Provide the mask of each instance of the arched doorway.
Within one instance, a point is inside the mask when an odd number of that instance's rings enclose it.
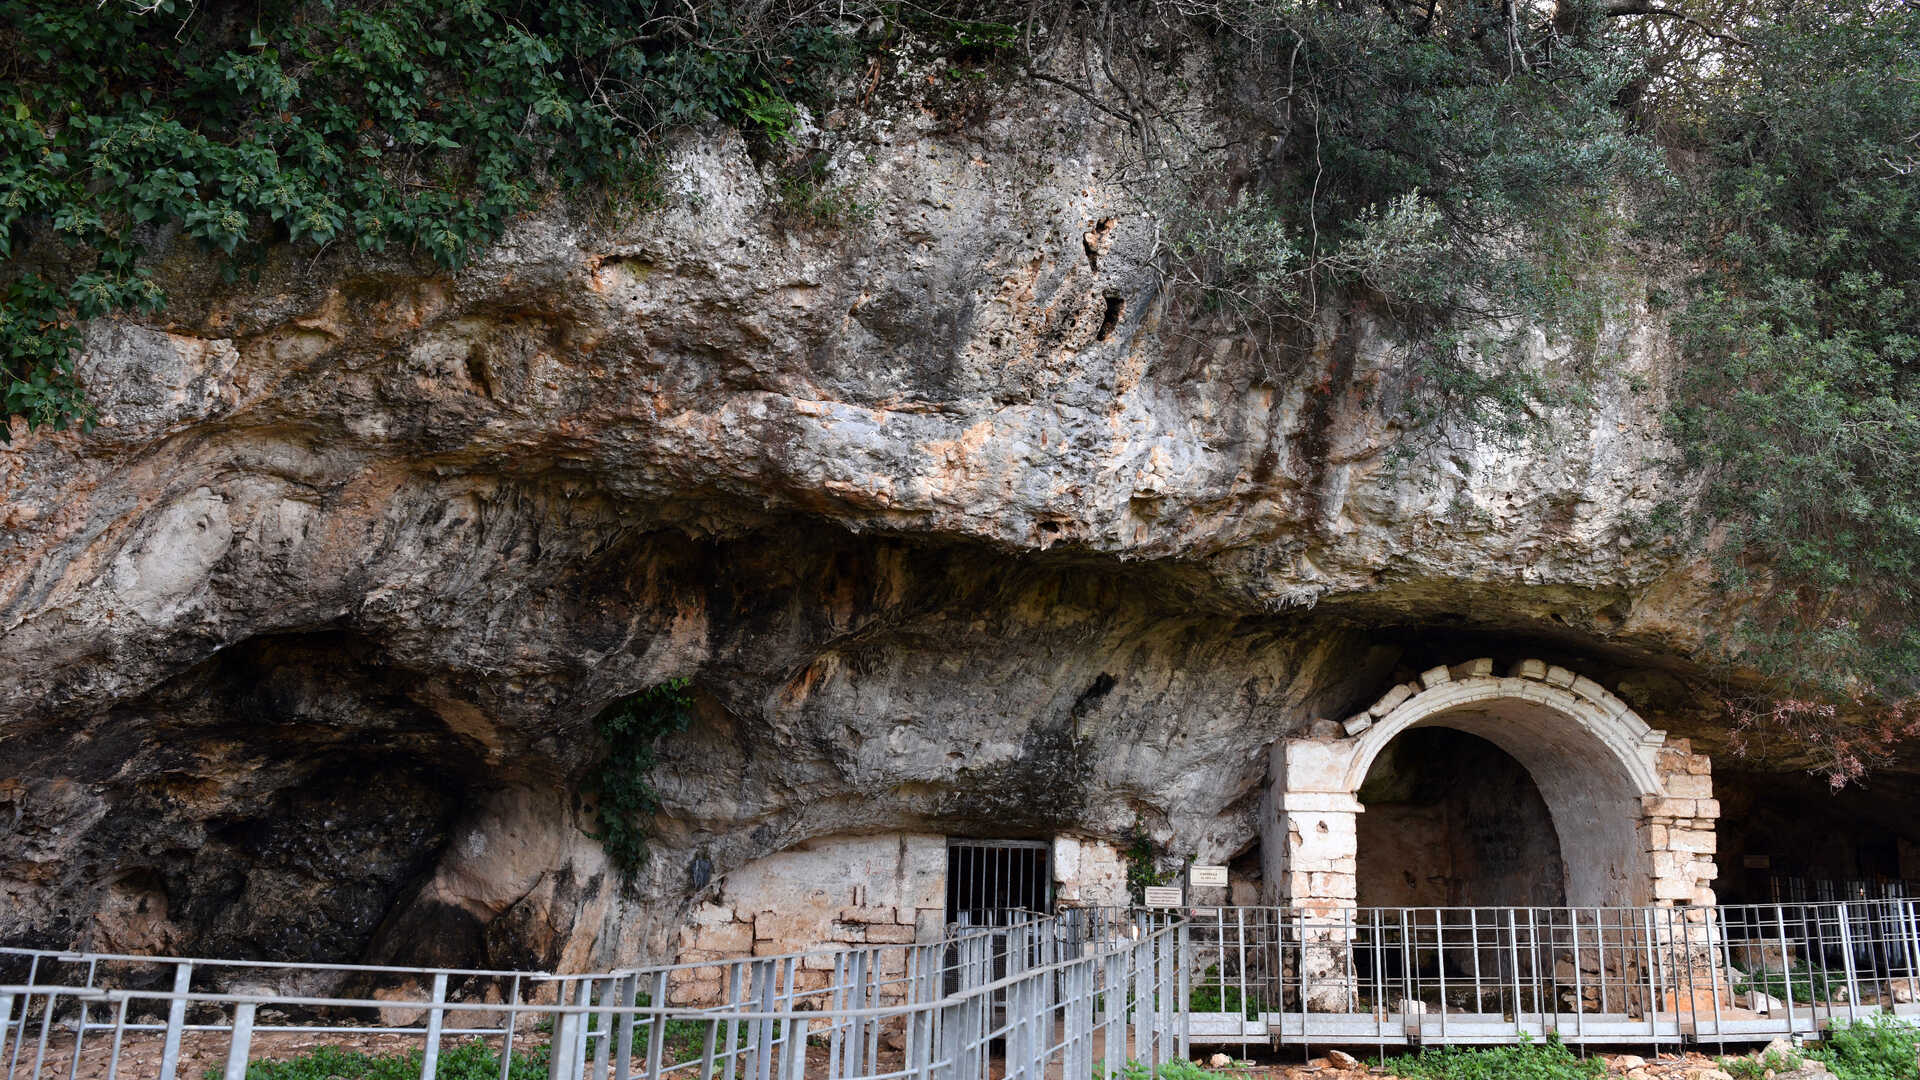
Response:
[[[1591,680],[1537,660],[1520,661],[1507,676],[1494,676],[1492,660],[1485,658],[1423,672],[1418,681],[1394,686],[1370,708],[1341,724],[1339,733],[1289,739],[1276,746],[1266,839],[1268,883],[1274,900],[1312,911],[1353,907],[1358,903],[1360,793],[1377,760],[1398,737],[1413,729],[1436,727],[1465,732],[1495,746],[1525,770],[1545,804],[1563,861],[1565,902],[1580,906],[1712,903],[1714,820],[1719,816],[1704,759],[1645,724],[1626,704]]]
[[[1364,808],[1357,825],[1357,899],[1360,907],[1554,907],[1566,905],[1565,867],[1555,823],[1535,781],[1519,761],[1488,740],[1453,728],[1435,725],[1407,730],[1392,740],[1375,759],[1357,796]]]

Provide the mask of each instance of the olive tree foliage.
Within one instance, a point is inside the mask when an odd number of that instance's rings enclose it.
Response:
[[[1155,212],[1159,263],[1166,272],[1173,327],[1234,340],[1255,351],[1277,378],[1288,374],[1294,359],[1323,345],[1337,319],[1362,311],[1398,329],[1412,427],[1468,426],[1499,441],[1514,442],[1546,435],[1545,409],[1579,390],[1579,378],[1555,382],[1521,356],[1522,343],[1537,331],[1589,348],[1568,352],[1595,361],[1591,346],[1613,294],[1597,268],[1610,262],[1623,236],[1622,192],[1661,184],[1665,173],[1655,144],[1634,131],[1617,101],[1642,71],[1637,52],[1610,30],[1604,13],[1521,3],[1408,4],[1394,0],[1160,0],[1131,11],[1150,25],[1088,47],[1087,89],[1126,104],[1115,112],[1141,133],[1143,164],[1136,181]],[[1227,119],[1224,136],[1187,130],[1187,117],[1145,109],[1156,74],[1164,80],[1195,47],[1215,53]]]
[[[1671,78],[1672,96],[1661,120],[1683,182],[1650,225],[1680,241],[1696,274],[1674,314],[1688,357],[1671,426],[1691,466],[1706,474],[1708,522],[1716,526],[1721,583],[1749,605],[1746,620],[1722,646],[1729,658],[1760,677],[1734,699],[1737,728],[1750,740],[1785,738],[1807,747],[1837,783],[1857,777],[1920,729],[1920,490],[1920,5],[1859,0],[1808,5],[1730,6],[1718,32],[1741,39],[1715,65]]]

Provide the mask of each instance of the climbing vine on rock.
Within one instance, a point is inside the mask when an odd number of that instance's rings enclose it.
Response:
[[[659,810],[658,795],[649,778],[656,763],[655,749],[661,737],[686,730],[693,719],[692,699],[687,678],[676,678],[625,698],[604,709],[593,722],[605,753],[588,780],[588,790],[597,797],[598,831],[588,834],[599,840],[614,866],[628,879],[646,863],[650,833],[649,819]]]
[[[270,0],[242,5],[225,0],[0,0],[0,358],[0,390],[8,416],[58,428],[89,419],[74,365],[80,322],[119,311],[158,311],[166,302],[146,258],[183,237],[215,257],[228,277],[249,272],[269,244],[406,252],[443,267],[456,267],[501,233],[512,217],[555,190],[615,189],[644,179],[659,133],[670,126],[712,118],[778,140],[802,103],[818,97],[852,54],[851,36],[838,21],[802,6],[773,17],[719,4],[688,5],[657,0]]]
[[[1121,852],[1127,866],[1127,882],[1130,895],[1137,901],[1142,900],[1144,887],[1164,884],[1173,879],[1175,872],[1159,870],[1158,866],[1160,857],[1163,853],[1144,826],[1136,820],[1123,837],[1126,843]]]

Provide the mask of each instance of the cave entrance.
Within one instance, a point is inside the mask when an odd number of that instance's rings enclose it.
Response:
[[[1719,837],[1723,870],[1719,892],[1723,903],[1804,903],[1920,896],[1920,774],[1887,768],[1836,791],[1824,777],[1802,771],[1763,772],[1750,768],[1716,775],[1716,793],[1727,813]]]
[[[1450,727],[1432,726],[1402,732],[1376,757],[1357,795],[1365,809],[1357,823],[1357,900],[1360,907],[1563,906],[1566,902],[1565,868],[1555,824],[1536,782],[1520,762],[1488,740]]]
[[[990,926],[1005,925],[1036,913],[1050,913],[1052,906],[1051,840],[949,838],[947,852],[946,916],[948,925]]]
[[[1454,753],[1451,769],[1503,761],[1487,755],[1492,748],[1505,757],[1500,777],[1469,774],[1440,777],[1464,788],[1460,811],[1508,802],[1518,813],[1526,803],[1519,775],[1530,782],[1550,821],[1480,823],[1489,851],[1506,841],[1541,853],[1557,846],[1561,869],[1557,900],[1581,907],[1714,902],[1714,821],[1719,815],[1705,758],[1645,724],[1626,704],[1592,680],[1532,658],[1513,665],[1508,676],[1494,676],[1491,658],[1421,672],[1417,680],[1392,687],[1364,712],[1278,744],[1269,774],[1274,812],[1264,823],[1272,853],[1266,877],[1275,900],[1315,912],[1355,907],[1359,901],[1361,795],[1376,764],[1399,737],[1416,729],[1440,728],[1478,738],[1470,744],[1455,734],[1416,737]],[[1534,904],[1535,889],[1552,889],[1552,874],[1482,865],[1482,880],[1469,886],[1488,903]],[[1375,799],[1391,805],[1388,777],[1408,771],[1395,752],[1382,775]],[[1445,879],[1451,892],[1462,871],[1449,856]],[[1374,888],[1405,890],[1389,876],[1375,878]],[[1462,829],[1477,827],[1463,816]]]

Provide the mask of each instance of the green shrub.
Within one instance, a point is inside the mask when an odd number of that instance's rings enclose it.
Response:
[[[1913,1080],[1920,1072],[1920,1027],[1891,1016],[1877,1016],[1865,1020],[1835,1023],[1819,1046],[1809,1049],[1805,1056],[1824,1062],[1839,1080]]]
[[[1200,978],[1195,980],[1190,990],[1187,1008],[1190,1012],[1218,1013],[1222,1012],[1239,1014],[1251,1020],[1259,1016],[1259,1001],[1244,994],[1240,986],[1232,980],[1222,983],[1217,965],[1209,966]]]
[[[1406,1080],[1596,1080],[1606,1074],[1605,1064],[1598,1058],[1583,1059],[1575,1056],[1554,1036],[1544,1044],[1483,1048],[1448,1047],[1427,1049],[1417,1054],[1389,1059],[1384,1063],[1389,1072]]]
[[[1735,981],[1734,990],[1738,995],[1756,991],[1785,1002],[1790,989],[1792,1001],[1796,1003],[1815,1002],[1826,1002],[1831,999],[1832,989],[1826,969],[1798,965],[1783,973],[1777,969],[1763,968],[1746,974]]]
[[[1735,1080],[1768,1080],[1769,1076],[1797,1069],[1804,1063],[1800,1054],[1769,1050],[1755,1056],[1720,1058],[1719,1065]]]
[[[346,1050],[336,1046],[323,1046],[288,1060],[257,1060],[249,1063],[246,1074],[247,1080],[419,1080],[424,1054],[419,1048],[401,1053],[369,1054]],[[442,1048],[435,1071],[436,1080],[499,1080],[499,1054],[481,1040],[475,1039]],[[542,1046],[514,1050],[509,1080],[544,1080],[548,1066],[548,1049]],[[204,1080],[219,1080],[222,1070],[217,1067],[205,1070]]]
[[[1205,1069],[1188,1060],[1176,1058],[1160,1065],[1157,1070],[1159,1080],[1228,1080],[1221,1074]],[[1129,1062],[1119,1071],[1124,1080],[1151,1080],[1156,1071],[1139,1061],[1135,1060]],[[1105,1080],[1103,1071],[1097,1064],[1093,1075],[1096,1080]]]

